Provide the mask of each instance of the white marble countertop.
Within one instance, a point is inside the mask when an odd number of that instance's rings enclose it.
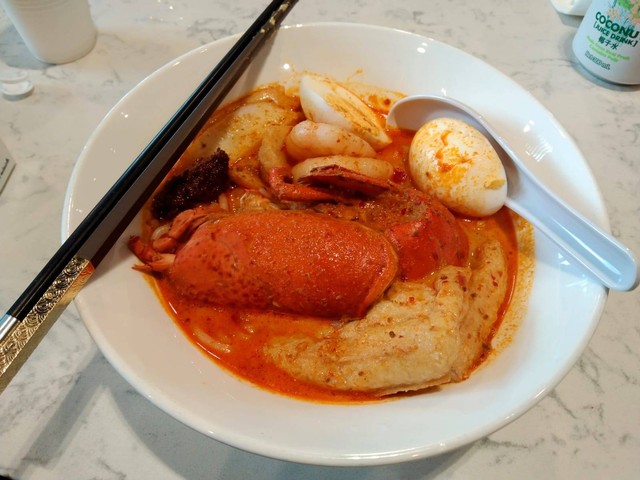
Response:
[[[304,466],[255,456],[204,437],[165,414],[133,390],[107,362],[88,335],[74,307],[69,307],[0,398],[0,473],[18,480],[71,478],[128,479],[152,478],[171,479],[293,478],[372,479],[489,478],[640,479],[640,291],[628,293],[611,293],[598,329],[582,357],[557,388],[524,416],[487,438],[448,454],[407,464],[365,468],[339,468]],[[89,135],[111,107],[143,78],[173,58],[200,45],[244,30],[268,2],[264,0],[156,0],[152,2],[90,1],[99,36],[93,52],[72,64],[49,66],[32,59],[6,17],[0,10],[0,58],[13,67],[27,68],[36,87],[33,95],[21,100],[0,99],[0,135],[18,164],[0,198],[0,263],[0,304],[6,310],[58,247],[64,194],[71,170]],[[556,116],[583,151],[598,182],[609,213],[613,234],[636,252],[640,252],[640,96],[637,88],[608,85],[587,75],[571,57],[570,42],[580,19],[558,14],[547,0],[512,2],[505,0],[404,0],[396,3],[383,0],[301,0],[284,23],[346,20],[388,26],[423,34],[467,51],[515,79]]]

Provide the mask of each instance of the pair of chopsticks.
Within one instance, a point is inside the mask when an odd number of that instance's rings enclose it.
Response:
[[[161,130],[70,236],[8,311],[0,320],[0,393],[3,391],[61,313],[76,295],[146,201],[152,194],[211,114],[220,104],[258,52],[298,0],[273,0]]]

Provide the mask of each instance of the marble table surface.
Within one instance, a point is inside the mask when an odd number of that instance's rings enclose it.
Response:
[[[0,398],[0,474],[16,479],[236,479],[240,478],[373,479],[489,478],[640,479],[640,292],[628,293],[610,293],[599,327],[582,356],[560,384],[525,415],[488,437],[451,453],[410,463],[375,467],[334,468],[293,464],[249,454],[205,437],[173,419],[138,394],[107,362],[89,336],[73,305],[68,308]],[[242,32],[266,5],[267,0],[162,0],[135,2],[128,0],[89,1],[99,34],[95,48],[85,57],[67,65],[46,65],[32,58],[6,16],[0,10],[0,58],[10,66],[27,69],[36,87],[32,95],[19,101],[0,97],[0,136],[18,164],[0,196],[0,304],[6,310],[58,247],[65,188],[76,160],[91,133],[111,107],[146,76],[180,54],[227,35]],[[284,23],[347,21],[388,26],[418,33],[450,44],[476,56],[514,79],[557,117],[584,154],[600,187],[610,219],[612,233],[636,252],[640,252],[640,93],[637,88],[609,85],[588,75],[572,57],[570,43],[581,18],[561,15],[545,0],[514,2],[506,0],[406,0],[395,2],[383,0],[301,0]]]

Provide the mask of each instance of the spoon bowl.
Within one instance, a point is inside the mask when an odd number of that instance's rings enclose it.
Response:
[[[403,98],[393,105],[387,117],[388,126],[416,131],[430,120],[445,117],[459,119],[474,127],[488,138],[503,163],[507,177],[508,188],[506,206],[527,220],[559,246],[569,256],[574,259],[608,288],[621,291],[632,291],[640,281],[638,264],[632,252],[613,237],[596,226],[565,203],[536,178],[500,135],[481,114],[464,104],[451,98],[431,95],[417,95]]]

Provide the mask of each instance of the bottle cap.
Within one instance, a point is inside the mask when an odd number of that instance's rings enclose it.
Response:
[[[17,99],[26,97],[33,91],[34,86],[27,72],[21,69],[14,69],[4,68],[0,70],[0,90],[5,98],[12,99]]]

